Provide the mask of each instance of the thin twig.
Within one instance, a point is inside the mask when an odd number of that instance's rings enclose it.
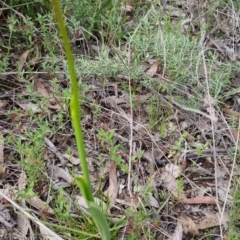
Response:
[[[25,215],[25,217],[26,217],[31,220],[37,224],[38,224],[39,227],[43,229],[46,234],[52,237],[54,237],[54,239],[59,240],[63,240],[62,238],[46,226],[42,223],[35,217],[30,214],[26,211],[20,206],[7,196],[1,191],[3,190],[0,190],[0,195],[9,202],[17,209]]]
[[[28,74],[51,74],[50,72],[40,71],[41,72],[37,71],[25,71],[23,72],[13,71],[11,72],[6,72],[0,73],[0,76],[16,75],[17,75],[21,73]],[[53,73],[57,74],[66,74],[66,72],[62,71],[57,71]]]
[[[132,163],[131,165],[132,157],[132,153],[133,137],[133,112],[132,103],[131,86],[131,80],[129,76],[129,90],[130,106],[130,115],[131,113],[130,120],[130,131],[129,148],[129,156],[128,173],[128,191],[130,196],[132,196],[131,187],[131,177]]]
[[[191,108],[188,107],[180,104],[176,102],[173,98],[172,96],[171,98],[170,98],[173,104],[182,109],[186,111],[188,111],[196,113],[201,115],[209,119],[214,122],[216,122],[217,119],[215,117],[205,113],[199,110]]]
[[[217,205],[220,216],[222,215],[221,207],[220,207],[218,199],[218,168],[219,168],[217,160],[216,147],[215,136],[214,131],[215,133],[215,127],[214,122],[215,124],[216,120],[214,121],[211,117],[211,126],[212,134],[213,150],[213,154],[215,173],[215,181],[216,197],[215,195],[216,201],[216,205]],[[205,56],[204,51],[204,47],[205,46],[201,45],[202,51],[202,57],[204,69],[205,78],[206,82],[206,86],[207,98],[211,100],[211,96],[209,90],[209,81],[207,68]],[[223,238],[223,231],[221,223],[219,227],[220,229],[220,233],[222,240]],[[208,102],[210,108],[213,108],[211,101]],[[219,220],[221,220],[220,218]]]
[[[230,177],[227,190],[226,193],[227,193],[226,196],[222,210],[221,216],[220,219],[220,224],[223,218],[223,214],[226,206],[228,195],[230,191],[231,183],[232,182],[233,174],[235,168],[237,155],[238,151],[238,147],[240,134],[240,120],[239,118],[238,129],[238,133],[236,143],[236,147],[233,160],[233,164],[232,165]]]
[[[56,154],[56,155],[60,161],[62,165],[65,165],[66,163],[66,161],[62,155],[51,141],[46,137],[45,136],[44,141],[51,151]]]

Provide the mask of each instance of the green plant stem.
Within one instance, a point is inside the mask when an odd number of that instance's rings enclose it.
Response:
[[[52,0],[52,1],[54,8],[55,15],[57,19],[59,28],[63,39],[64,48],[66,53],[69,71],[71,81],[72,89],[72,95],[70,107],[71,107],[71,112],[76,141],[82,169],[83,174],[83,178],[87,187],[91,188],[88,167],[86,159],[86,155],[84,147],[83,135],[81,126],[80,121],[80,112],[78,103],[79,95],[78,85],[77,78],[74,66],[74,61],[70,45],[70,43],[65,26],[62,15],[61,9],[58,0]],[[92,191],[89,191],[88,194],[89,199],[86,200],[90,201],[94,201],[93,194],[92,196]]]
[[[93,195],[92,193],[87,162],[85,150],[84,146],[83,135],[81,126],[80,121],[79,98],[79,92],[77,79],[74,65],[74,61],[71,49],[69,40],[62,16],[60,6],[58,0],[52,0],[53,5],[55,14],[59,25],[60,32],[62,36],[64,46],[66,53],[70,76],[72,88],[72,94],[70,106],[71,112],[71,116],[74,129],[77,146],[78,151],[80,159],[81,166],[83,174],[83,176],[75,178],[76,182],[80,189],[84,198],[88,205],[88,212],[92,217],[99,232],[103,240],[110,240],[110,233],[108,223],[106,218],[101,209],[94,201]]]

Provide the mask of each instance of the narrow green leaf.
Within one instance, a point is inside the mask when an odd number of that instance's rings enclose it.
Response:
[[[83,177],[76,177],[75,179],[78,186],[79,187],[84,198],[88,203],[91,202],[95,201],[94,200],[93,195],[92,197],[91,189],[89,189],[89,188]]]
[[[90,202],[88,211],[92,217],[94,221],[103,240],[110,240],[110,236],[109,227],[105,216],[101,210],[100,209],[98,205],[94,202]]]

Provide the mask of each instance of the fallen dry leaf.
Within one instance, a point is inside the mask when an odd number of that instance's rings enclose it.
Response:
[[[54,154],[56,154],[56,155],[60,161],[62,163],[60,164],[65,166],[67,162],[65,160],[61,153],[58,149],[53,143],[51,140],[46,137],[45,136],[44,141],[45,143]]]
[[[18,227],[20,231],[23,238],[26,239],[27,239],[26,235],[27,236],[28,234],[28,232],[30,236],[29,240],[30,239],[34,240],[35,239],[34,232],[33,232],[31,224],[29,219],[24,216],[20,214],[18,214],[17,217],[17,221]]]
[[[47,164],[49,174],[51,178],[55,180],[60,178],[65,180],[67,183],[71,184],[74,180],[74,179],[67,170],[66,170],[61,167],[56,166],[49,163],[50,164]]]
[[[25,63],[27,58],[30,51],[31,50],[27,50],[23,53],[22,54],[19,59],[19,71],[21,71]]]
[[[75,197],[76,201],[81,208],[86,209],[88,208],[88,205],[84,197],[82,196],[80,196],[76,195]]]
[[[223,176],[222,179],[221,177],[218,181],[218,194],[219,198],[222,202],[227,201],[228,204],[229,202],[232,198],[232,197],[227,190],[228,188],[228,184],[229,184],[228,180],[224,180]],[[221,172],[220,173],[221,175]]]
[[[182,240],[183,234],[183,228],[181,223],[180,222],[179,220],[177,223],[177,225],[173,234],[171,238],[169,239],[172,240]]]
[[[193,142],[197,140],[196,139],[194,136],[187,132],[186,140],[189,142]],[[185,130],[184,132],[186,132]]]
[[[232,109],[228,108],[224,108],[222,109],[223,111],[224,112],[230,115],[230,116],[233,115],[234,115],[240,118],[240,112],[238,112]]]
[[[14,227],[16,225],[13,221],[13,223],[8,221],[4,216],[6,214],[2,213],[1,212],[0,219],[0,223],[1,223],[6,227],[10,229]]]
[[[109,173],[109,186],[107,190],[106,190],[104,194],[109,197],[110,203],[110,207],[114,205],[117,197],[118,191],[118,185],[116,169],[116,164],[113,162],[109,162],[106,167]]]
[[[206,109],[206,110],[209,114],[213,122],[215,123],[219,120],[218,119],[216,116],[214,107],[215,103],[212,97],[211,96],[207,96],[202,100],[204,101],[204,105],[203,105]]]
[[[0,100],[0,109],[4,108],[6,106],[7,102],[8,101]]]
[[[171,174],[174,178],[178,178],[181,174],[181,170],[180,167],[171,163],[168,163],[165,167],[165,171],[170,172]]]
[[[24,190],[26,188],[27,184],[27,177],[24,171],[22,171],[19,177],[18,184],[18,189],[20,190]]]
[[[151,207],[159,208],[160,207],[158,201],[154,198],[152,194],[150,194],[147,198],[148,206],[153,206]]]
[[[54,212],[52,208],[51,208],[37,196],[36,196],[29,199],[22,200],[22,204],[25,204],[25,201],[35,208],[45,213],[49,213],[53,214]],[[22,171],[20,175],[20,177],[18,181],[18,188],[19,190],[23,190],[26,188],[27,182],[27,177],[24,171]],[[24,214],[20,220],[18,221],[22,221],[23,226],[20,227],[24,228],[22,230],[23,232],[27,230],[25,229],[28,225],[28,221],[27,217],[26,220]]]
[[[48,92],[47,89],[46,89],[44,84],[36,77],[34,77],[34,86],[35,90],[37,90],[40,94],[48,99],[50,97]]]
[[[49,231],[43,227],[41,225],[39,228],[42,238],[42,240],[56,240],[56,236],[53,236],[49,235]]]
[[[160,178],[163,182],[165,187],[168,191],[170,193],[171,193],[176,200],[180,201],[184,199],[186,199],[186,197],[184,193],[179,193],[179,188],[176,180],[172,175],[170,172],[164,171],[161,173],[160,174]]]
[[[167,156],[169,158],[171,158],[176,155],[176,151],[174,150],[170,150]]]
[[[181,214],[178,218],[178,219],[181,223],[183,228],[184,233],[186,234],[190,234],[194,236],[200,235],[199,234],[199,232],[197,226],[193,221],[193,220],[184,214]]]
[[[180,199],[178,200],[182,203],[189,204],[217,204],[216,200],[215,199],[215,198],[208,196],[196,196],[198,197],[190,198]]]
[[[54,214],[54,210],[50,207],[43,201],[37,196],[33,197],[29,199],[25,199],[27,200],[25,201],[33,207],[44,213]]]
[[[79,165],[80,163],[80,159],[65,153],[65,154],[62,155],[63,157],[70,161],[70,163],[72,163],[74,165]]]
[[[123,104],[127,104],[127,100],[124,98],[119,98],[115,96],[109,96],[111,97],[107,97],[100,100],[101,103],[108,105],[112,107],[116,107],[118,105]]]
[[[51,86],[49,84],[45,83],[43,83],[40,79],[35,76],[34,79],[34,84],[35,90],[39,92],[41,96],[45,97],[47,100],[47,106],[49,109],[58,110],[62,109],[60,105],[59,104],[59,99],[60,98],[56,97],[55,98],[51,96]]]
[[[205,218],[198,223],[197,225],[198,229],[204,229],[213,227],[218,226],[220,225],[220,215],[217,213],[211,214],[207,213]],[[221,224],[227,224],[225,223],[229,222],[230,218],[228,214],[226,213],[223,214],[222,222]]]
[[[132,12],[133,10],[133,6],[129,5],[124,5],[123,8],[125,10],[128,12]]]
[[[154,76],[157,72],[159,64],[158,60],[157,62],[156,60],[152,65],[147,71],[146,74],[149,76]]]
[[[22,109],[28,111],[30,110],[34,113],[41,113],[42,111],[36,104],[30,103],[17,103]]]
[[[165,187],[168,191],[168,192],[172,194],[173,199],[181,203],[188,204],[217,204],[217,203],[214,197],[206,196],[199,196],[192,198],[187,198],[184,192],[179,193],[179,188],[176,180],[170,172],[164,171],[159,175],[160,178],[163,182]],[[158,179],[155,179],[156,183],[158,180]]]
[[[216,118],[215,110],[213,106],[209,106],[211,107],[206,108],[206,110],[209,114],[211,117],[214,123],[215,121],[215,124],[218,120],[217,116]]]
[[[5,195],[10,198],[14,198],[15,194],[11,185],[8,184],[4,186],[4,189],[1,189],[1,192]],[[6,200],[4,199],[2,199],[0,195],[0,201],[2,201],[2,202]]]
[[[17,223],[21,233],[23,237],[26,237],[28,233],[30,234],[31,238],[32,239],[34,240],[35,239],[31,224],[30,225],[30,220],[23,215],[22,214],[18,214],[17,217]],[[27,183],[27,177],[24,171],[22,171],[19,177],[18,184],[18,188],[19,190],[23,190],[26,189]],[[26,206],[25,205],[25,199],[22,199],[21,201],[22,205]]]

